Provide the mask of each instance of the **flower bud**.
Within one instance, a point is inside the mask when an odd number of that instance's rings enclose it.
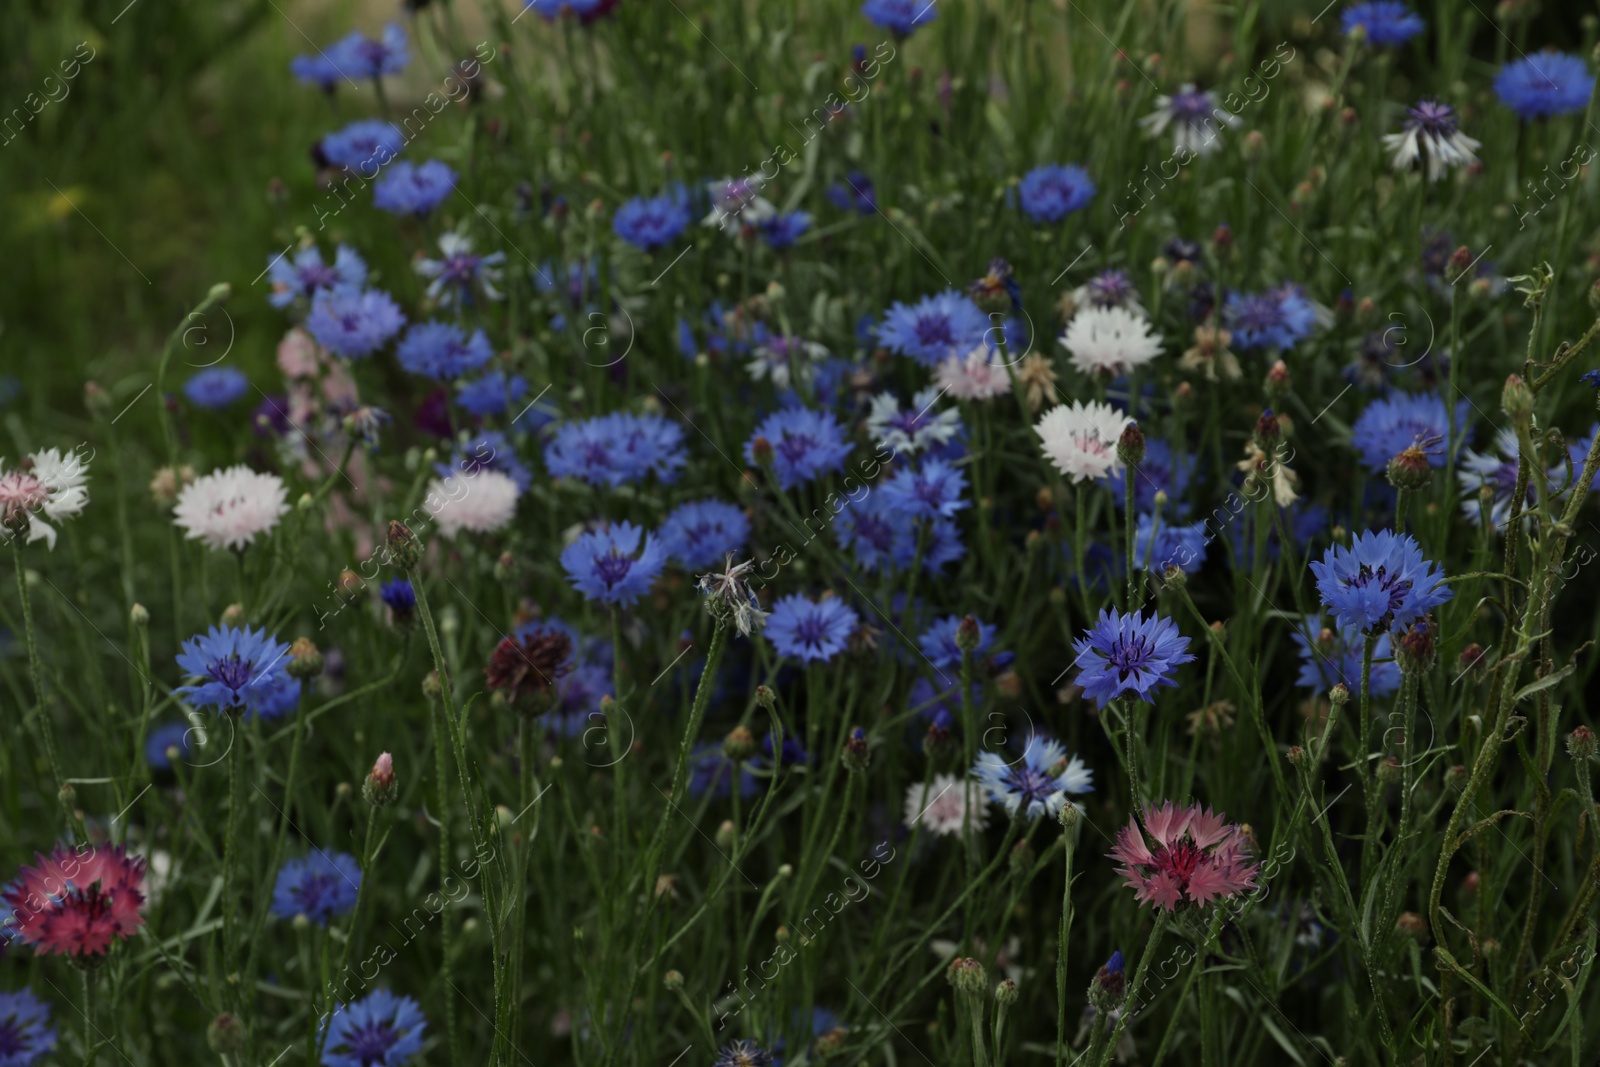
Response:
[[[1386,785],[1398,782],[1402,776],[1402,767],[1399,761],[1393,757],[1386,757],[1378,765],[1376,769],[1376,777],[1379,782]]]
[[[238,1017],[230,1013],[225,1012],[217,1015],[208,1026],[206,1036],[208,1047],[219,1056],[230,1056],[242,1050],[245,1040],[245,1027]]]
[[[751,457],[758,466],[765,468],[770,467],[774,460],[774,452],[772,444],[766,437],[758,435],[750,444]]]
[[[735,845],[737,836],[737,829],[732,820],[724,820],[719,826],[715,836],[715,843],[718,848],[726,852],[732,851]]]
[[[1244,137],[1241,150],[1242,154],[1247,161],[1253,162],[1262,158],[1266,150],[1266,140],[1263,134],[1258,130],[1251,130]]]
[[[244,607],[238,603],[233,603],[226,606],[221,615],[221,623],[225,626],[237,626],[245,620]]]
[[[1475,681],[1481,681],[1483,672],[1485,651],[1478,643],[1471,643],[1464,648],[1457,658],[1457,671],[1458,675],[1471,672]]]
[[[748,760],[754,755],[756,748],[755,738],[750,730],[742,724],[734,727],[725,737],[723,743],[723,752],[726,758],[735,763],[740,763]]]
[[[294,641],[289,651],[290,659],[285,669],[291,677],[301,680],[314,678],[322,673],[324,666],[324,659],[315,644],[307,637],[301,636]]]
[[[1464,789],[1469,777],[1468,769],[1464,765],[1458,764],[1450,767],[1445,773],[1445,783],[1447,790],[1453,793],[1458,793]]]
[[[1530,389],[1519,375],[1513,373],[1507,376],[1503,389],[1501,402],[1502,410],[1518,424],[1525,424],[1531,417],[1534,406],[1534,398]]]
[[[1290,375],[1284,361],[1280,358],[1270,367],[1263,384],[1263,389],[1271,403],[1280,403],[1288,391],[1291,383]]]
[[[1001,981],[996,987],[994,993],[994,1000],[1003,1008],[1008,1008],[1014,1004],[1018,997],[1017,984],[1012,980],[1008,978]]]
[[[367,803],[378,809],[394,802],[395,794],[400,791],[394,780],[394,757],[385,752],[379,755],[361,788],[361,795],[366,798]]]
[[[431,701],[438,701],[442,695],[442,687],[438,671],[431,671],[424,678],[421,684],[421,688],[425,698]]]
[[[1432,471],[1427,454],[1418,444],[1412,444],[1389,460],[1386,470],[1387,477],[1391,485],[1400,490],[1419,490],[1427,487],[1431,482]]]
[[[1117,457],[1125,464],[1131,467],[1137,467],[1145,457],[1146,449],[1146,439],[1136,422],[1129,422],[1123,431],[1117,445]]]
[[[130,610],[130,621],[134,626],[142,628],[148,626],[150,619],[149,611],[141,603],[135,603]]]
[[[397,520],[390,520],[387,533],[387,546],[392,558],[401,569],[408,571],[414,570],[420,561],[422,554],[422,546],[409,527]]]
[[[1402,671],[1411,674],[1425,674],[1433,668],[1436,656],[1436,643],[1433,628],[1428,618],[1424,616],[1412,623],[1394,642],[1395,657]]]
[[[974,616],[968,614],[963,617],[957,627],[954,639],[957,648],[964,653],[973,651],[978,648],[981,638],[980,626]]]
[[[1420,945],[1426,944],[1429,938],[1429,928],[1426,919],[1419,914],[1412,912],[1402,912],[1396,922],[1396,931],[1402,935],[1412,939]]]
[[[930,723],[922,741],[922,749],[926,757],[932,760],[936,760],[949,753],[953,747],[953,739],[950,729],[936,720]]]
[[[1270,407],[1263,410],[1258,419],[1254,432],[1257,443],[1263,447],[1269,449],[1279,441],[1282,435],[1280,421],[1278,417]]]
[[[1286,754],[1286,757],[1293,767],[1299,768],[1303,767],[1307,761],[1306,750],[1297,744],[1289,748]]]
[[[674,969],[667,971],[663,978],[663,984],[665,989],[670,992],[676,992],[682,989],[684,984],[684,976],[678,971]]]
[[[848,772],[857,772],[865,769],[870,761],[870,750],[864,730],[856,725],[851,730],[844,744],[840,759]]]
[[[987,981],[984,969],[978,960],[968,957],[961,957],[953,960],[947,968],[947,979],[958,994],[981,999],[985,992]]]
[[[1584,725],[1580,725],[1568,736],[1567,747],[1570,756],[1576,761],[1593,760],[1600,749],[1595,735],[1590,728]]]
[[[1109,1013],[1121,1007],[1125,996],[1124,960],[1121,951],[1116,950],[1104,966],[1100,968],[1092,980],[1088,992],[1088,1001],[1099,1013]]]
[[[1335,707],[1341,707],[1347,704],[1350,698],[1350,691],[1343,682],[1335,684],[1329,692],[1328,697],[1331,704]]]
[[[776,701],[774,691],[764,684],[756,687],[755,694],[756,702],[758,706],[769,712],[775,709]]]

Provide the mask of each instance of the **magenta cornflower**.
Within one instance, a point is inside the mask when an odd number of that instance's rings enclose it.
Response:
[[[1109,856],[1122,864],[1118,870],[1139,901],[1171,912],[1184,905],[1202,906],[1255,888],[1259,865],[1253,861],[1243,827],[1225,822],[1225,816],[1195,805],[1179,807],[1168,801],[1159,806],[1147,805],[1143,814],[1144,828],[1133,817],[1120,833]]]

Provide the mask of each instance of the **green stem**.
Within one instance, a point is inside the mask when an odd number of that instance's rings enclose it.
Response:
[[[1138,996],[1150,963],[1155,954],[1169,920],[1168,914],[1164,911],[1157,911],[1155,924],[1132,980],[1124,1005],[1097,1061],[1097,1067],[1107,1067],[1113,1056],[1117,1044],[1131,1017],[1137,1010]]]

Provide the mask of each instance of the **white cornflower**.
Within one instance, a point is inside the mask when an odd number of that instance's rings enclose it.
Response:
[[[750,573],[754,567],[754,559],[735,564],[730,552],[726,557],[723,572],[700,575],[697,580],[697,589],[706,599],[707,610],[718,620],[726,620],[731,617],[738,632],[745,636],[763,628],[770,613],[761,609],[758,598],[749,585]]]
[[[1198,91],[1191,83],[1183,85],[1177,94],[1157,96],[1156,101],[1157,110],[1139,121],[1150,137],[1158,137],[1170,127],[1173,132],[1175,150],[1198,156],[1208,155],[1219,147],[1219,135],[1223,129],[1237,127],[1242,121],[1239,116],[1217,106],[1214,95],[1206,91]]]
[[[423,508],[436,522],[442,535],[452,539],[463,530],[475,533],[493,533],[507,526],[514,516],[520,491],[514,479],[499,471],[481,468],[469,473],[458,472],[431,482]]]
[[[225,470],[219,469],[194,481],[183,489],[174,508],[175,524],[187,531],[187,538],[203,540],[208,547],[241,549],[253,542],[258,535],[270,532],[289,509],[284,483],[275,474],[256,472],[243,464]]]
[[[25,532],[28,543],[43,539],[53,551],[57,532],[45,519],[59,521],[78,515],[87,503],[87,462],[76,452],[65,453],[53,448],[32,453],[18,469],[6,472],[0,459],[0,542]]]
[[[1101,371],[1108,376],[1123,374],[1152,360],[1161,352],[1161,339],[1154,335],[1147,320],[1121,307],[1091,307],[1083,308],[1069,323],[1060,341],[1070,351],[1072,366],[1090,375]]]
[[[1058,405],[1046,413],[1035,426],[1043,453],[1058,470],[1075,483],[1096,480],[1121,470],[1122,465],[1117,455],[1117,445],[1123,431],[1131,420],[1124,414],[1106,403],[1095,401],[1085,404],[1079,401],[1069,405]]]
[[[950,356],[937,367],[935,381],[943,390],[960,399],[975,400],[986,400],[1011,392],[1011,380],[1005,362],[996,348],[985,342],[976,346],[964,357]]]
[[[917,452],[944,445],[961,430],[960,411],[954,407],[937,412],[931,410],[941,394],[940,388],[929,386],[915,394],[908,409],[903,410],[894,394],[887,392],[876,395],[871,402],[871,411],[867,419],[867,428],[874,442],[900,455],[914,456]]]
[[[737,235],[744,226],[756,226],[775,215],[776,207],[760,195],[763,179],[758,176],[749,178],[733,178],[709,183],[708,187],[711,197],[712,209],[702,221],[703,225],[716,227],[731,235]]]
[[[796,378],[803,380],[808,378],[812,364],[827,358],[829,354],[827,348],[819,343],[790,335],[780,335],[755,348],[747,368],[754,380],[769,378],[778,389],[788,389]]]
[[[463,234],[451,231],[439,236],[440,259],[418,259],[414,268],[417,274],[431,280],[426,296],[446,307],[462,304],[470,304],[475,286],[489,300],[501,300],[501,294],[495,286],[501,279],[505,252],[497,252],[487,255],[478,255],[472,251],[472,239]]]
[[[1436,101],[1424,100],[1407,111],[1407,118],[1400,133],[1385,135],[1382,139],[1383,147],[1392,152],[1392,166],[1396,171],[1408,169],[1420,158],[1425,160],[1429,182],[1438,181],[1451,169],[1475,162],[1480,142],[1460,132],[1458,120],[1453,107]]]
[[[967,809],[967,794],[970,790],[974,804],[971,817],[974,830],[985,829],[988,815],[981,790],[976,783],[966,783],[952,774],[938,774],[928,783],[914,783],[907,790],[904,807],[904,825],[911,830],[919,823],[932,833],[947,836],[963,834]]]

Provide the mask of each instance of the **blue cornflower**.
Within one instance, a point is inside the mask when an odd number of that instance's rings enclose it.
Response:
[[[1234,346],[1242,350],[1261,349],[1288,350],[1310,335],[1314,327],[1318,325],[1321,314],[1299,286],[1292,282],[1279,287],[1255,294],[1230,292],[1227,296],[1224,312],[1225,323],[1231,332]]]
[[[376,989],[363,999],[336,1009],[324,1028],[325,1049],[322,1060],[323,1067],[400,1067],[421,1051],[427,1022],[417,1001],[409,997],[397,996],[383,989]]]
[[[186,721],[175,721],[162,724],[151,729],[146,738],[145,753],[147,764],[154,770],[162,771],[171,769],[172,763],[168,753],[168,749],[177,749],[180,758],[186,757],[191,749],[189,734],[194,728]]]
[[[1024,175],[1018,186],[1019,202],[1024,213],[1036,223],[1057,223],[1068,214],[1084,208],[1092,199],[1096,191],[1096,185],[1085,170],[1074,164],[1063,165],[1047,164],[1031,170]]]
[[[57,1034],[50,1024],[50,1007],[27,988],[13,993],[0,992],[0,1067],[31,1067],[45,1054],[55,1049]]]
[[[1175,566],[1185,573],[1196,573],[1204,563],[1208,540],[1205,523],[1177,524],[1162,522],[1158,527],[1149,513],[1139,515],[1135,535],[1134,566],[1160,575],[1170,566]]]
[[[1450,433],[1450,414],[1442,397],[1433,393],[1414,395],[1392,393],[1369,404],[1352,426],[1352,442],[1369,471],[1382,474],[1391,459],[1415,444],[1425,453],[1430,467],[1439,468],[1446,464],[1446,443]],[[1464,399],[1457,404],[1457,432],[1464,440],[1470,403]]]
[[[844,649],[848,640],[859,624],[859,618],[856,612],[836,597],[828,596],[816,601],[796,593],[777,600],[767,621],[766,634],[780,654],[798,659],[803,663],[830,661]]]
[[[271,684],[287,664],[289,647],[264,631],[212,626],[205,635],[198,635],[185,641],[175,661],[189,676],[200,680],[198,684],[179,687],[173,691],[195,707],[209,706],[219,711],[244,705],[250,700],[254,688]]]
[[[851,500],[836,519],[835,530],[840,547],[852,550],[856,561],[864,570],[872,571],[903,568],[911,564],[916,549],[916,536],[913,523],[885,493],[869,492],[859,500]]]
[[[248,377],[236,368],[216,366],[204,369],[191,376],[182,389],[191,402],[202,408],[217,409],[227,407],[240,399],[248,392],[250,385]]]
[[[1581,112],[1587,107],[1594,85],[1594,79],[1584,59],[1579,56],[1551,51],[1543,51],[1533,56],[1529,56],[1507,63],[1496,76],[1494,87],[1501,102],[1524,120]]]
[[[1341,628],[1350,627],[1365,633],[1377,633],[1402,628],[1454,595],[1443,583],[1443,574],[1433,562],[1425,560],[1417,542],[1410,536],[1385,530],[1358,534],[1349,547],[1334,544],[1321,560],[1310,564],[1322,602],[1332,611]]]
[[[613,229],[617,236],[631,245],[645,251],[651,251],[669,244],[678,238],[690,224],[691,220],[687,206],[682,197],[667,194],[651,198],[634,198],[623,204],[617,211],[613,219]]]
[[[1348,35],[1360,27],[1371,44],[1382,47],[1395,47],[1403,44],[1424,30],[1425,22],[1403,3],[1393,0],[1369,0],[1352,5],[1343,12],[1341,20],[1343,32]]]
[[[503,371],[495,370],[469,381],[463,381],[458,385],[457,403],[471,414],[483,417],[505,414],[511,404],[519,400],[527,393],[528,383],[522,375],[508,375]]]
[[[335,355],[352,359],[365,358],[383,346],[405,325],[406,318],[392,298],[382,290],[321,290],[316,295],[305,324],[315,339]]]
[[[1169,513],[1181,516],[1188,514],[1189,505],[1184,498],[1195,467],[1193,456],[1186,452],[1175,454],[1168,442],[1158,439],[1147,440],[1145,455],[1137,468],[1126,467],[1121,474],[1109,474],[1100,480],[1100,484],[1111,491],[1111,498],[1119,509],[1126,506],[1126,479],[1133,482],[1135,511],[1140,512],[1154,512],[1156,493],[1167,493]]]
[[[950,615],[933,623],[918,639],[918,644],[923,656],[936,669],[955,667],[959,668],[962,662],[962,652],[956,642],[957,633],[963,620],[960,616]],[[978,643],[971,653],[975,663],[979,661],[988,653],[994,642],[996,631],[993,625],[975,619],[979,632]]]
[[[641,528],[624,521],[602,530],[584,533],[561,553],[561,562],[572,585],[587,599],[613,606],[628,607],[647,591],[664,566],[667,558],[659,540],[650,536]]]
[[[438,380],[452,380],[488,364],[493,354],[488,338],[480,327],[469,336],[460,326],[449,323],[430,321],[413,325],[396,347],[396,356],[401,366],[409,372]]]
[[[749,1040],[735,1040],[724,1046],[711,1067],[776,1067],[776,1062],[772,1053]]]
[[[757,793],[760,783],[748,763],[737,765],[725,755],[721,742],[699,742],[691,750],[688,790],[691,796],[698,798],[709,792],[715,799],[724,799],[730,796],[733,777],[737,769],[739,775],[741,797],[749,799]]]
[[[297,710],[302,688],[301,683],[283,670],[274,672],[259,684],[251,687],[246,692],[246,708],[243,718],[259,717],[268,720],[280,718]]]
[[[341,72],[349,77],[373,79],[402,72],[410,60],[406,33],[398,24],[391,22],[386,25],[381,38],[369,38],[359,32],[353,32],[340,40],[329,51],[336,56]]]
[[[585,420],[565,423],[558,428],[545,448],[545,465],[554,478],[577,478],[592,485],[614,487],[641,480],[653,473],[663,482],[672,483],[687,460],[682,426],[659,415],[615,412]]]
[[[272,294],[268,300],[275,307],[287,307],[300,297],[309,300],[322,290],[339,290],[358,292],[366,285],[367,267],[358,253],[342,244],[337,250],[333,264],[325,264],[319,251],[315,246],[300,249],[293,256],[277,255],[270,259],[268,273]]]
[[[786,249],[793,246],[811,227],[812,217],[809,213],[802,211],[773,215],[759,224],[758,228],[762,236],[769,246],[775,249]]]
[[[398,621],[410,618],[415,609],[417,601],[414,589],[410,581],[404,578],[395,578],[382,583],[379,590],[380,599],[393,614]]]
[[[986,340],[991,325],[989,317],[968,297],[952,289],[925,297],[914,306],[896,302],[885,314],[877,329],[878,340],[887,348],[912,358],[924,366],[933,367],[952,356],[964,356]]]
[[[413,266],[419,276],[431,280],[425,295],[445,307],[472,305],[474,290],[481,290],[487,300],[500,300],[502,295],[496,287],[501,279],[505,253],[499,251],[484,256],[473,252],[473,242],[467,235],[451,231],[439,237],[440,259],[421,258]]]
[[[317,87],[331,94],[339,82],[346,77],[341,65],[341,57],[337,44],[331,44],[313,55],[299,54],[290,61],[290,71],[299,82]]]
[[[667,517],[660,530],[660,537],[667,553],[688,568],[701,568],[722,561],[728,553],[735,553],[743,549],[750,532],[750,524],[742,509],[720,500],[705,499],[680,505]]]
[[[271,910],[279,919],[292,919],[301,914],[324,925],[336,916],[346,913],[355,905],[363,874],[356,857],[342,852],[329,853],[315,848],[307,856],[286,861],[277,873]]]
[[[1070,758],[1060,742],[1050,738],[1030,734],[1021,757],[1009,761],[1001,754],[987,751],[979,753],[969,773],[984,787],[990,801],[1001,804],[1012,817],[1022,816],[1032,820],[1047,814],[1054,817],[1069,801],[1068,794],[1079,795],[1093,791],[1093,773],[1077,755]]]
[[[1152,613],[1147,619],[1142,613],[1123,614],[1114,609],[1102,609],[1096,624],[1074,642],[1075,664],[1080,670],[1078,682],[1086,696],[1102,709],[1112,700],[1129,694],[1144,702],[1151,702],[1154,691],[1161,686],[1176,686],[1173,676],[1175,667],[1196,659],[1187,650],[1189,641],[1172,621]]]
[[[952,520],[940,517],[932,520],[918,533],[923,538],[922,553],[924,570],[931,574],[938,573],[948,563],[958,561],[965,556],[965,549],[960,539],[960,530]]]
[[[621,0],[525,0],[524,9],[532,9],[547,21],[553,21],[564,13],[576,16],[582,24],[587,25],[606,15],[619,4]]]
[[[879,210],[874,186],[870,178],[862,172],[852,171],[846,177],[845,182],[832,185],[826,191],[826,195],[830,202],[841,210],[852,211],[862,214],[872,214]]]
[[[458,180],[458,174],[444,162],[429,159],[418,166],[406,161],[397,162],[378,179],[374,186],[374,204],[377,208],[398,215],[424,215],[436,208],[454,189]]]
[[[1600,390],[1600,369],[1595,369],[1584,372],[1579,377],[1579,381],[1593,389]]]
[[[781,488],[785,490],[841,468],[851,449],[842,428],[832,413],[797,407],[784,409],[770,415],[759,424],[745,447],[744,454],[748,462],[759,466],[756,450],[757,441],[764,441],[770,446],[773,466]]]
[[[1365,639],[1357,628],[1345,625],[1336,630],[1324,627],[1321,615],[1305,616],[1303,625],[1295,627],[1292,636],[1300,651],[1301,666],[1297,679],[1299,687],[1323,693],[1342,682],[1351,693],[1360,693]],[[1385,697],[1397,691],[1401,681],[1401,670],[1392,660],[1390,636],[1386,633],[1381,635],[1375,645],[1370,678],[1372,696]]]
[[[340,130],[325,136],[320,143],[321,156],[333,165],[356,171],[361,177],[372,178],[405,147],[405,139],[401,129],[386,121],[375,119],[355,121]]]
[[[950,517],[971,504],[961,496],[967,487],[967,479],[962,471],[941,459],[931,457],[924,460],[916,471],[904,466],[879,487],[891,506],[903,514],[916,518]]]
[[[875,24],[894,33],[900,37],[907,37],[917,28],[932,22],[939,16],[936,7],[937,0],[866,0],[861,9],[862,15]]]
[[[486,470],[496,471],[505,474],[515,482],[519,491],[525,492],[532,486],[533,472],[518,456],[513,443],[503,434],[496,431],[486,431],[463,442],[457,447],[450,464],[436,464],[435,469],[442,478],[458,472],[470,475]]]

